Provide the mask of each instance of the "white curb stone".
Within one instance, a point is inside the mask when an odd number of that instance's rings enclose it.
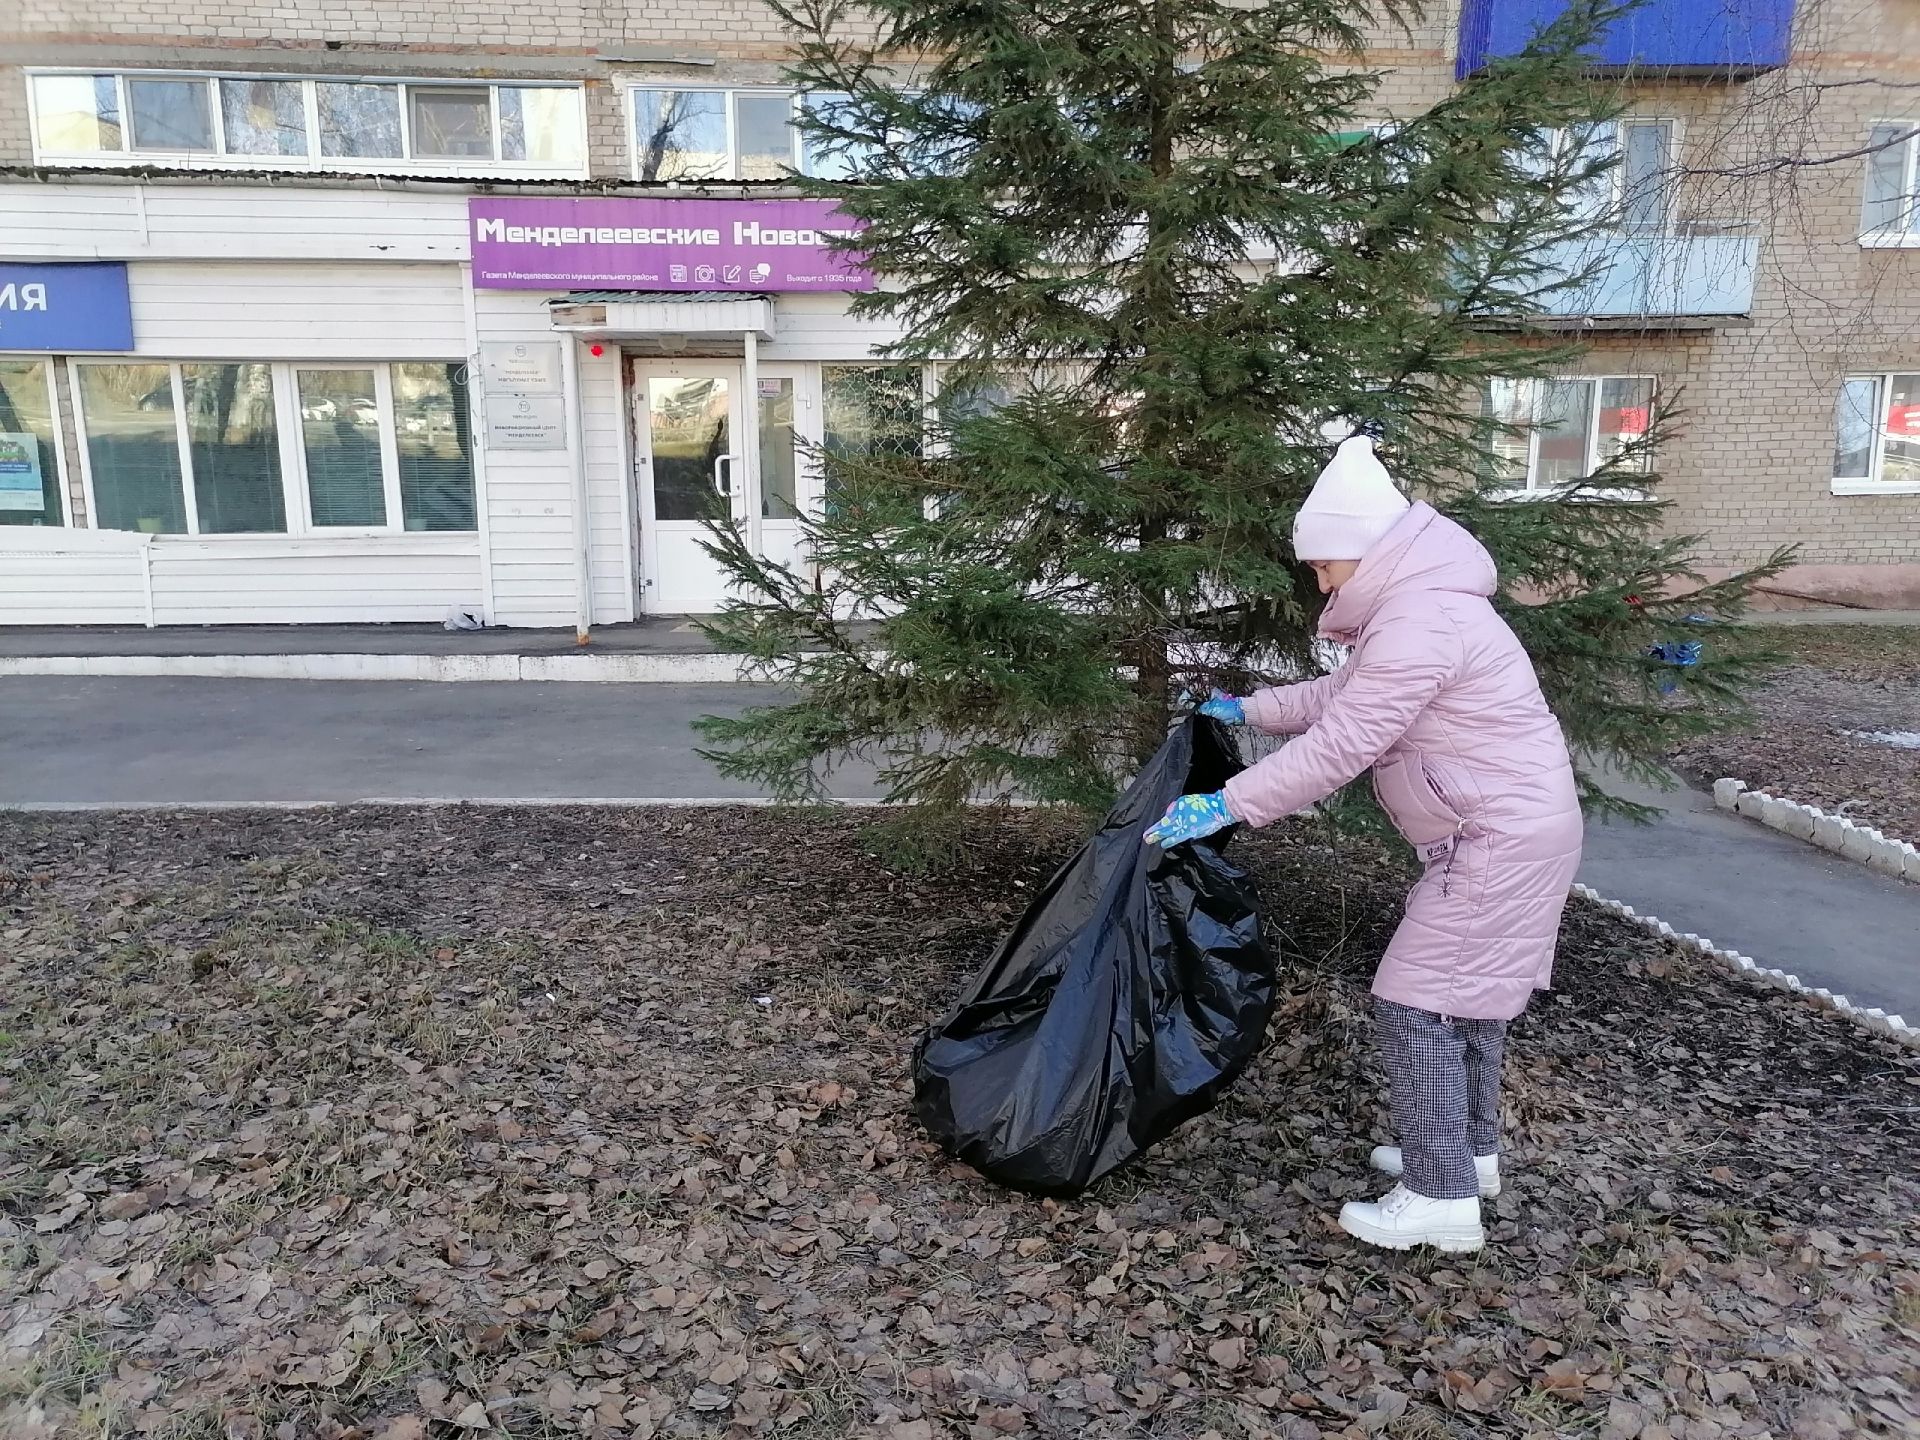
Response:
[[[1920,851],[1915,845],[1822,809],[1749,789],[1745,783],[1727,776],[1715,782],[1713,792],[1716,809],[1752,818],[1775,830],[1867,866],[1888,877],[1920,882]]]
[[[1920,1049],[1920,1028],[1909,1026],[1901,1015],[1890,1015],[1876,1007],[1863,1007],[1825,987],[1809,988],[1798,976],[1777,968],[1766,967],[1736,950],[1717,946],[1699,935],[1678,932],[1657,917],[1639,915],[1627,904],[1602,895],[1589,886],[1577,883],[1571,887],[1572,894],[1635,923],[1652,934],[1698,952],[1768,988],[1780,989],[1834,1011],[1857,1025],[1891,1036],[1907,1045]]]

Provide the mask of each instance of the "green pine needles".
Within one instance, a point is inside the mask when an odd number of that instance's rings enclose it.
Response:
[[[1379,73],[1361,67],[1367,28],[1412,17],[1341,0],[878,0],[773,2],[794,33],[808,147],[837,178],[800,182],[856,219],[880,287],[851,301],[854,313],[899,334],[886,359],[938,376],[926,407],[829,394],[852,418],[828,428],[824,512],[804,523],[810,563],[790,569],[756,556],[730,526],[713,534],[738,596],[707,628],[721,649],[748,655],[789,697],[739,717],[702,720],[706,752],[724,772],[789,800],[816,798],[844,756],[864,755],[919,824],[949,823],[968,800],[1013,795],[1096,808],[1162,736],[1181,690],[1312,673],[1317,593],[1288,547],[1292,517],[1332,450],[1322,426],[1371,428],[1400,484],[1463,522],[1493,550],[1505,589],[1497,602],[1523,638],[1576,748],[1645,776],[1682,737],[1724,724],[1756,659],[1715,642],[1676,702],[1659,696],[1649,645],[1687,633],[1689,614],[1733,615],[1752,584],[1787,560],[1711,585],[1693,573],[1691,539],[1666,535],[1661,504],[1617,498],[1658,486],[1650,464],[1675,421],[1663,396],[1643,433],[1572,487],[1515,503],[1510,455],[1525,439],[1484,397],[1564,374],[1579,350],[1538,320],[1555,295],[1590,278],[1564,259],[1572,242],[1609,233],[1603,190],[1613,158],[1563,141],[1613,113],[1578,54],[1623,8],[1609,0],[1576,0],[1524,55],[1495,64],[1426,112],[1380,127]]]

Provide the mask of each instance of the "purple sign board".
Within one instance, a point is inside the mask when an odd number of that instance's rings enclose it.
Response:
[[[859,291],[873,289],[874,279],[857,253],[842,248],[857,227],[839,215],[831,202],[811,200],[751,201],[596,197],[562,198],[471,196],[468,219],[475,288],[518,290],[617,289],[659,291]]]

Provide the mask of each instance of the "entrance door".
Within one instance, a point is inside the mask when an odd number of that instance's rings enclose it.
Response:
[[[643,610],[657,614],[700,614],[718,611],[729,594],[728,576],[703,547],[709,519],[730,514],[756,552],[792,566],[800,560],[800,513],[812,503],[815,486],[800,447],[814,427],[806,422],[815,409],[803,376],[791,367],[759,366],[750,405],[742,363],[727,360],[645,361],[636,367],[633,393],[635,449],[642,532]]]

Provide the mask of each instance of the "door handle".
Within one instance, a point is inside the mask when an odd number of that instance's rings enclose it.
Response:
[[[712,473],[715,492],[720,496],[729,500],[733,498],[731,467],[740,457],[733,454],[721,454],[714,459]]]

